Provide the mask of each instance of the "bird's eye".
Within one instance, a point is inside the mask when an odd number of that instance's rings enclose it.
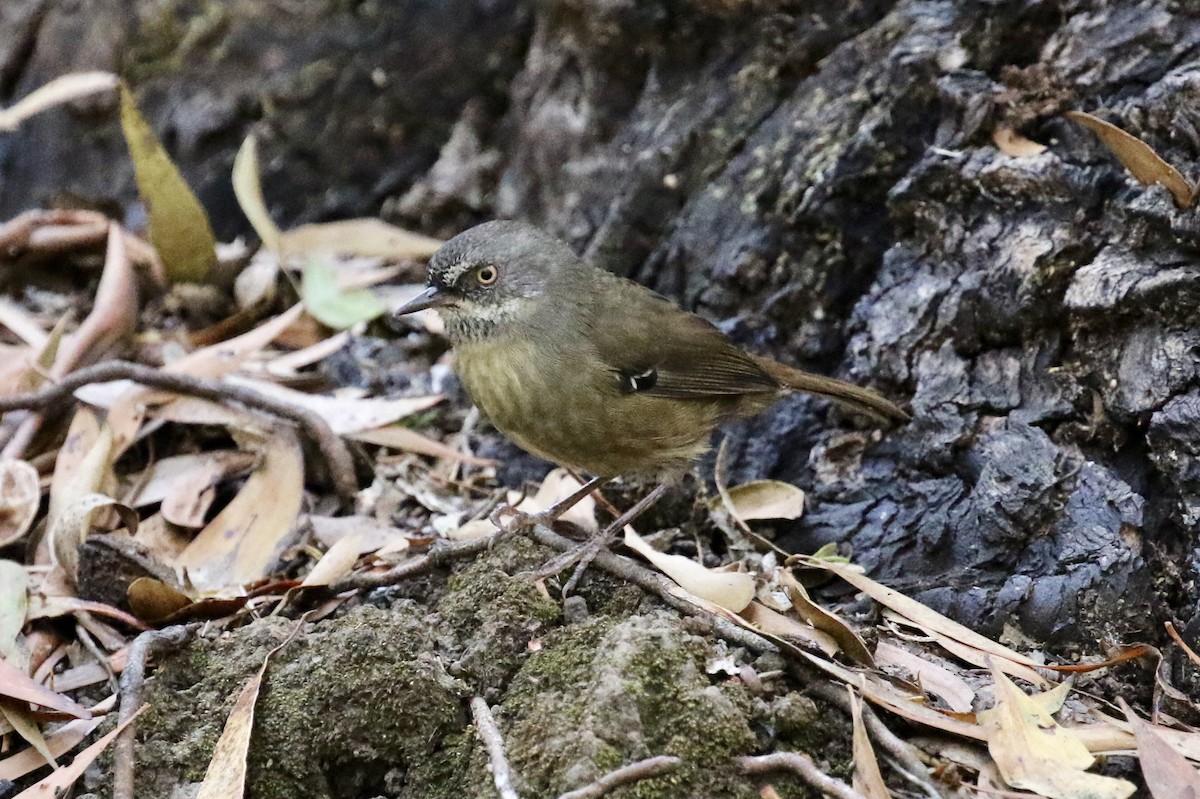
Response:
[[[499,272],[497,268],[491,265],[487,265],[480,268],[476,273],[476,279],[479,285],[486,287],[492,285],[498,280]]]

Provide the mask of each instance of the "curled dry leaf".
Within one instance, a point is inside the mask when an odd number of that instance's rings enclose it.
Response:
[[[1137,788],[1128,781],[1087,773],[1094,759],[1085,744],[1070,730],[1060,726],[1046,710],[1022,691],[997,668],[992,667],[996,700],[994,708],[979,714],[979,722],[988,732],[988,749],[1005,782],[1013,788],[1032,791],[1053,799],[1125,799]]]
[[[65,696],[50,690],[31,678],[23,671],[6,660],[0,660],[0,695],[21,701],[57,710],[82,719],[91,717],[91,713],[86,709]]]
[[[727,490],[729,511],[737,518],[744,521],[771,519],[797,519],[803,514],[805,497],[804,492],[796,486],[776,480],[759,480],[731,487]]]
[[[1195,187],[1172,166],[1163,159],[1146,143],[1116,126],[1085,112],[1069,111],[1066,116],[1093,132],[1103,144],[1139,182],[1145,185],[1160,183],[1169,190],[1178,206],[1182,208],[1190,207],[1195,197]]]
[[[9,545],[23,537],[32,524],[38,512],[41,496],[39,477],[36,469],[26,461],[3,458],[0,462],[0,547]]]
[[[67,338],[60,347],[50,372],[53,377],[61,378],[76,368],[97,362],[112,351],[117,343],[132,332],[136,323],[139,309],[139,295],[136,276],[126,252],[125,240],[120,227],[114,223],[109,225],[105,261],[92,308],[76,332]]]
[[[98,509],[111,507],[115,510],[131,535],[135,534],[138,526],[138,515],[133,509],[101,494],[87,494],[62,509],[51,522],[48,538],[52,563],[61,568],[73,583],[78,569],[78,547],[85,539],[91,529],[92,516]]]
[[[281,232],[271,217],[266,207],[261,187],[256,137],[251,134],[244,140],[235,157],[232,174],[232,182],[236,198],[240,207],[265,247],[277,255],[280,251]],[[279,266],[276,260],[271,280],[272,285]]]
[[[1005,154],[1014,157],[1030,157],[1039,155],[1047,150],[1046,146],[1026,138],[1010,127],[1003,126],[995,128],[992,135],[993,141],[999,150]]]
[[[203,282],[216,261],[216,243],[207,214],[181,175],[152,129],[142,116],[128,87],[122,84],[120,90],[120,109],[121,125],[133,164],[136,183],[146,207],[149,239],[161,258],[168,278],[174,281]]]
[[[38,725],[31,716],[28,705],[8,699],[0,698],[0,713],[12,728],[53,768],[59,768],[55,758],[40,730]]]
[[[812,601],[803,585],[797,580],[791,570],[783,570],[779,578],[797,614],[814,627],[823,631],[837,641],[840,647],[852,660],[869,668],[875,668],[875,662],[865,643],[842,619]]]
[[[773,610],[759,602],[752,600],[740,613],[741,617],[755,630],[789,641],[796,641],[822,652],[829,656],[836,654],[840,649],[837,642],[828,634],[809,625]]]
[[[119,81],[116,75],[106,72],[70,73],[50,81],[32,92],[10,107],[0,110],[0,131],[11,131],[28,118],[48,109],[97,93],[111,91],[118,87]]]
[[[624,542],[626,546],[642,555],[661,571],[693,595],[736,613],[742,612],[753,600],[755,593],[755,579],[750,573],[711,570],[688,558],[659,552],[649,545],[628,526],[625,530]]]

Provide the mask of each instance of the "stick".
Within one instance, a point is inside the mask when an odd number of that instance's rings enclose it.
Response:
[[[868,799],[862,794],[843,782],[820,771],[810,757],[802,753],[790,752],[779,752],[763,755],[738,757],[733,760],[745,775],[759,775],[782,771],[794,773],[810,785],[823,793],[836,799]]]
[[[120,681],[121,692],[119,718],[120,724],[131,719],[141,706],[141,696],[144,683],[146,661],[151,654],[176,648],[184,644],[191,636],[194,627],[180,625],[141,633],[129,646],[127,652],[127,662]],[[134,773],[135,767],[134,748],[135,724],[131,721],[117,738],[113,746],[114,767],[113,780],[113,799],[134,799]]]
[[[511,784],[511,770],[505,756],[502,738],[485,700],[480,696],[474,696],[469,703],[478,735],[488,751],[490,766],[496,788],[501,799],[521,799]]]
[[[560,795],[559,799],[598,799],[620,786],[670,773],[678,768],[682,762],[679,757],[663,755],[644,759],[617,769],[604,775],[595,781],[578,789]]]
[[[32,392],[0,398],[0,413],[21,409],[43,410],[60,403],[71,401],[73,392],[86,385],[117,380],[129,380],[148,387],[218,402],[231,402],[292,421],[316,444],[322,456],[327,462],[327,472],[338,494],[345,500],[351,499],[358,489],[353,461],[344,443],[318,414],[262,394],[251,388],[159,370],[142,364],[113,360],[80,369],[64,377],[57,383]]]
[[[490,535],[461,541],[445,541],[437,543],[427,554],[401,563],[384,572],[376,573],[351,574],[337,581],[330,586],[330,591],[335,594],[350,590],[378,588],[393,585],[411,577],[419,575],[454,561],[467,558],[487,550],[501,537],[502,533],[494,533]]]

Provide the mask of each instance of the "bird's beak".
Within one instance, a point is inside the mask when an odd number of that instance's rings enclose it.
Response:
[[[426,309],[444,307],[453,303],[452,298],[439,290],[437,286],[431,285],[415,297],[404,304],[399,308],[392,312],[392,316],[401,316]]]

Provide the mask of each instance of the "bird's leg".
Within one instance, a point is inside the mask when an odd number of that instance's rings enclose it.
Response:
[[[574,589],[591,562],[601,550],[608,546],[618,533],[658,501],[670,488],[672,482],[662,482],[608,526],[578,546],[557,556],[549,562],[533,576],[539,579],[555,574],[572,565],[577,564],[572,576],[565,585],[562,592],[563,596],[569,595]]]
[[[549,527],[559,517],[602,485],[607,479],[596,477],[588,480],[576,491],[545,509],[533,514],[528,514],[508,505],[503,505],[495,509],[489,516],[489,520],[504,533],[511,534],[523,528],[539,524]]]

